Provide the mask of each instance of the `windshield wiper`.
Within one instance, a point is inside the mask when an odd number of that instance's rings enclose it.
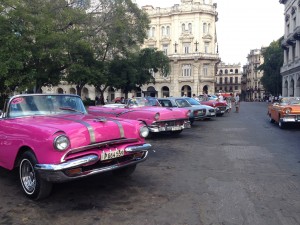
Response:
[[[59,107],[60,110],[64,110],[68,111],[77,112],[83,114],[84,114],[84,112],[74,109],[70,107]]]

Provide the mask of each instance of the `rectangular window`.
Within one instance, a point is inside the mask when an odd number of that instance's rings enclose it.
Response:
[[[163,44],[162,49],[163,47],[163,51],[165,55],[168,55],[168,45],[167,44]]]
[[[190,44],[189,43],[185,43],[184,46],[184,52],[185,54],[189,54],[190,50],[189,51],[190,47]]]
[[[294,46],[292,46],[292,61],[295,61],[296,47]]]
[[[192,73],[191,69],[191,65],[190,64],[186,64],[182,66],[182,76],[185,77],[190,77],[191,75],[191,71]]]
[[[203,76],[207,76],[208,74],[208,67],[209,65],[208,64],[204,64],[203,67]]]
[[[207,53],[209,52],[209,43],[205,42],[204,47],[204,52]]]
[[[235,77],[235,82],[237,85],[238,81],[238,77]]]

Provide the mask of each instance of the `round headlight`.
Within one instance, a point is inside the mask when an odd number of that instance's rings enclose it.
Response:
[[[57,136],[54,140],[54,145],[55,149],[56,149],[60,151],[64,151],[65,150],[70,146],[70,142],[68,137],[64,135],[59,135],[61,136]]]
[[[289,108],[285,109],[285,113],[288,114],[292,113],[291,112],[291,110],[292,109]]]
[[[159,112],[158,114],[157,112],[154,117],[154,118],[156,121],[159,120],[160,116]]]
[[[146,126],[142,126],[140,129],[140,136],[144,138],[146,138],[149,134],[149,130]]]

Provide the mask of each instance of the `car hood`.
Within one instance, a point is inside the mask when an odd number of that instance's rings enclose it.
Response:
[[[187,115],[187,111],[188,111],[185,107],[184,109],[172,108],[168,108],[152,106],[139,107],[125,108],[116,108],[102,107],[93,106],[89,107],[88,112],[93,114],[96,115],[104,115],[116,117],[128,118],[138,120],[142,120],[146,118],[149,119],[153,120],[154,117],[156,113],[160,113],[160,120],[164,120],[188,118]]]
[[[125,138],[130,138],[137,137],[138,133],[137,127],[139,127],[138,123],[134,123],[137,121],[122,121],[118,119],[106,118],[96,118],[95,116],[87,115],[78,115],[80,114],[73,115],[69,115],[46,116],[36,116],[20,118],[16,119],[20,124],[26,125],[27,131],[32,133],[33,136],[36,133],[42,133],[46,136],[47,135],[55,135],[59,133],[66,134],[70,139],[72,148],[115,139]]]
[[[191,105],[194,107],[199,107],[200,108],[201,107],[205,109],[215,109],[213,107],[206,105]]]

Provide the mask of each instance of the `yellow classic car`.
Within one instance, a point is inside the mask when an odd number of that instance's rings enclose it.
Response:
[[[269,121],[272,123],[277,122],[280,128],[286,128],[287,123],[288,124],[295,123],[299,123],[300,125],[300,97],[284,97],[279,100],[280,101],[269,105],[268,107],[268,111]]]

